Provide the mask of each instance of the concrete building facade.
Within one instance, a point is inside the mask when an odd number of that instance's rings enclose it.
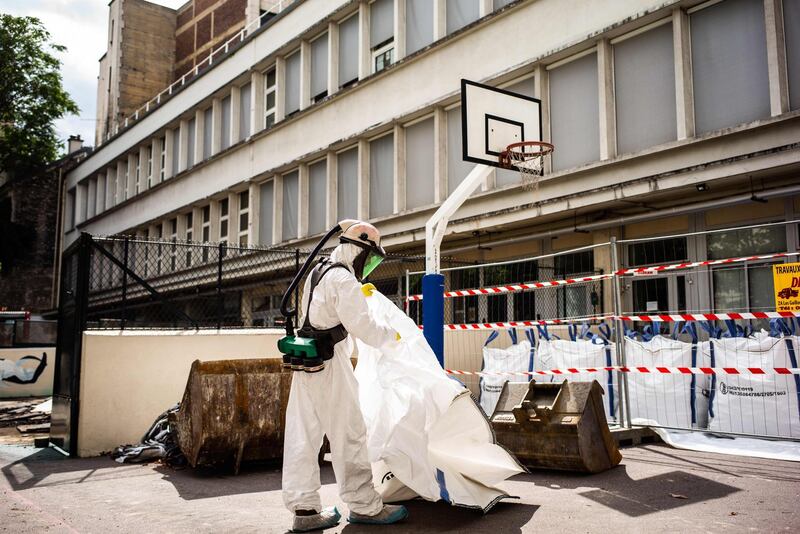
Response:
[[[757,247],[747,232],[713,243],[704,236],[679,237],[667,253],[644,254],[648,263],[725,257],[757,251],[798,251],[800,209],[800,9],[792,0],[624,0],[600,5],[584,0],[301,0],[282,8],[276,16],[260,18],[242,30],[237,47],[111,138],[69,174],[64,244],[74,241],[80,231],[309,248],[335,221],[352,216],[375,222],[391,250],[418,253],[424,249],[424,222],[472,168],[461,160],[460,78],[467,78],[542,99],[544,137],[557,147],[536,193],[524,192],[517,173],[497,170],[451,221],[443,252],[483,261],[529,256],[605,241],[610,237],[658,237],[753,223],[784,221],[788,224],[760,235]],[[596,252],[592,269],[610,269],[609,259]],[[646,245],[625,252],[625,263],[634,264]],[[700,306],[714,308],[714,290]],[[753,287],[766,276],[766,270],[753,274]],[[248,2],[245,15],[255,13],[255,2]]]

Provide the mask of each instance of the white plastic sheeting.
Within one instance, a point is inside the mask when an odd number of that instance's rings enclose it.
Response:
[[[712,392],[709,409],[709,430],[751,434],[800,438],[800,416],[798,410],[797,382],[794,375],[779,375],[775,374],[755,375],[740,374],[714,377],[712,381]],[[734,337],[711,340],[713,367],[788,368],[793,367],[792,356],[796,357],[799,348],[797,336],[773,337],[763,330],[748,337]]]
[[[374,319],[397,330],[401,337],[399,342],[389,344],[378,350],[358,341],[358,362],[355,373],[359,383],[359,399],[367,430],[367,442],[376,487],[386,501],[404,500],[416,495],[431,501],[444,500],[456,505],[478,508],[486,512],[499,500],[510,496],[496,484],[524,470],[506,450],[495,444],[490,425],[463,385],[447,377],[417,326],[389,300],[376,291],[367,301]]]
[[[800,443],[788,441],[772,440],[738,436],[724,436],[695,432],[687,430],[677,430],[655,427],[651,429],[658,434],[664,442],[673,447],[682,449],[769,459],[796,461],[800,461]],[[657,424],[655,421],[649,424]]]
[[[494,331],[489,337],[483,349],[483,360],[482,371],[487,373],[508,372],[526,372],[532,370],[533,356],[530,338],[517,343],[515,334],[512,338],[512,345],[507,348],[495,348],[487,345],[498,337]],[[505,383],[510,380],[508,376],[482,376],[480,382],[480,395],[479,399],[480,405],[486,415],[490,417],[493,413]],[[514,330],[508,330],[510,334]]]

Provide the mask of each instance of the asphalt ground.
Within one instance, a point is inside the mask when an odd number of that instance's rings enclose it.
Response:
[[[325,531],[350,534],[385,532],[399,533],[436,532],[468,533],[563,532],[749,532],[800,531],[800,464],[671,449],[661,444],[623,449],[624,463],[609,472],[591,476],[545,471],[517,476],[505,482],[506,490],[520,498],[499,504],[487,514],[438,503],[410,501],[410,517],[401,524],[385,527],[350,525],[343,520],[337,528]],[[282,505],[279,467],[247,466],[239,476],[199,470],[176,471],[158,464],[122,466],[108,458],[68,459],[53,450],[15,445],[0,445],[0,532],[160,533],[285,532],[292,518]],[[346,508],[338,498],[332,471],[328,465],[323,468],[323,503],[337,505],[346,518]]]

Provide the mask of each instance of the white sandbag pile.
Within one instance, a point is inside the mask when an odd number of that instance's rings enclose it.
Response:
[[[401,339],[378,350],[358,341],[358,362],[355,373],[359,383],[359,398],[367,429],[368,446],[376,487],[387,502],[407,499],[416,495],[431,501],[444,500],[456,505],[477,508],[487,512],[497,501],[510,496],[496,484],[524,470],[508,452],[496,444],[488,422],[463,385],[447,377],[416,324],[390,301],[377,291],[367,300],[375,318],[399,332]]]
[[[489,336],[482,350],[483,358],[481,371],[488,373],[510,373],[527,372],[533,370],[533,330],[526,330],[528,339],[517,342],[516,330],[508,330],[512,345],[506,348],[498,348],[489,346],[500,334],[494,330]],[[481,376],[480,383],[480,392],[479,403],[485,414],[490,418],[494,411],[505,383],[510,380],[521,381],[522,377],[510,375]]]

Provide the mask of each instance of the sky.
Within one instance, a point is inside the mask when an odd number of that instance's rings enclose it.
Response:
[[[52,42],[68,47],[66,52],[57,54],[62,63],[62,75],[64,87],[79,106],[80,113],[56,121],[56,133],[64,141],[71,135],[80,134],[84,141],[84,146],[94,145],[94,136],[96,104],[96,91],[98,72],[98,60],[106,50],[108,11],[108,0],[0,0],[0,12],[18,16],[33,16],[40,19],[50,33]],[[174,8],[184,4],[187,0],[150,0],[154,3]]]

